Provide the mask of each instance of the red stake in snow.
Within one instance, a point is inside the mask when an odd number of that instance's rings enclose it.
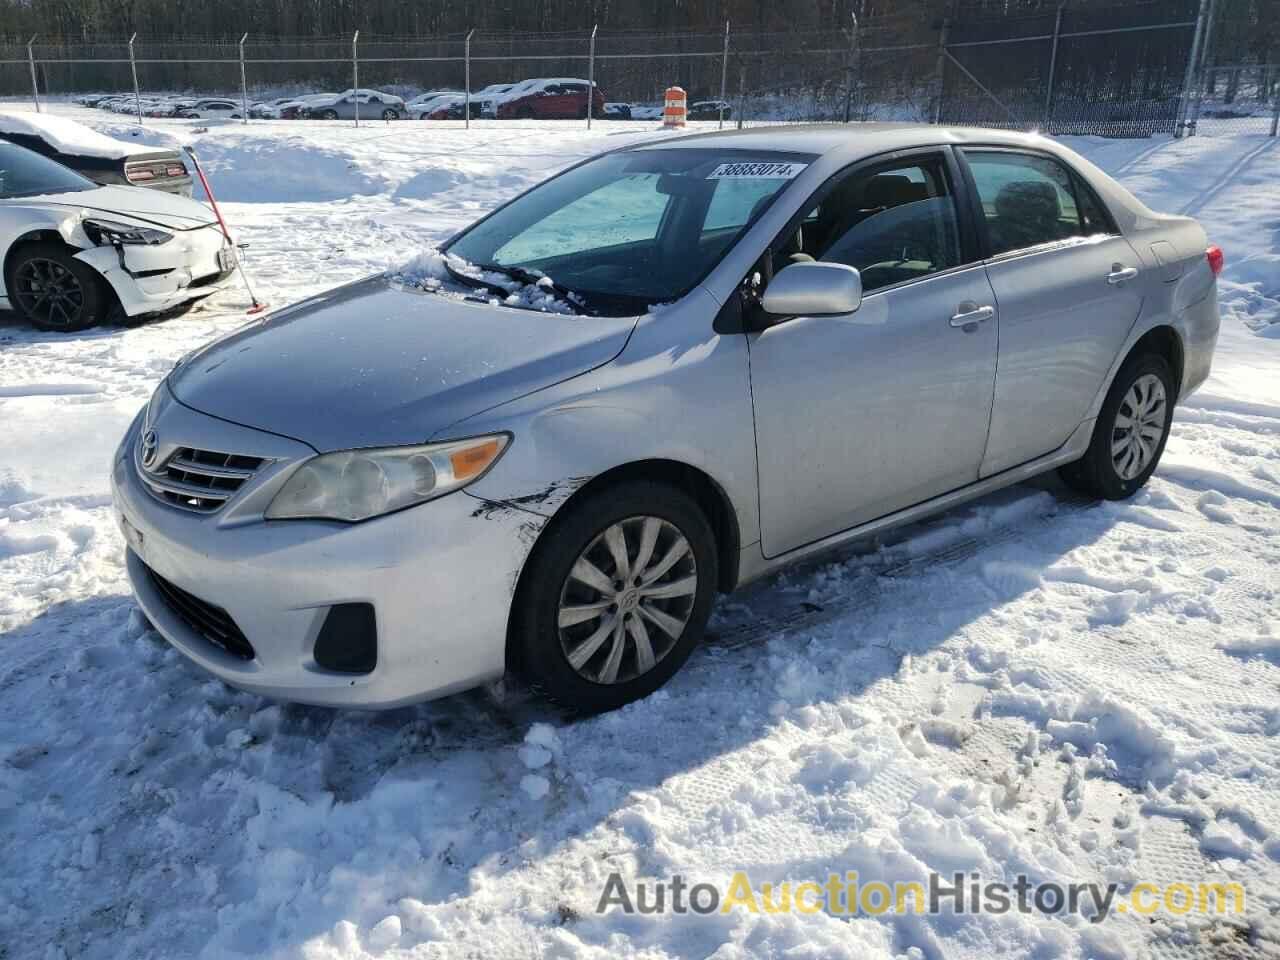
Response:
[[[183,148],[191,159],[201,185],[205,192],[223,234],[231,250],[235,265],[241,276],[253,304],[246,314],[255,315],[266,309],[267,304],[258,300],[253,290],[246,272],[240,259],[238,250],[230,234],[225,221],[219,209],[208,181],[193,148],[188,145]]]

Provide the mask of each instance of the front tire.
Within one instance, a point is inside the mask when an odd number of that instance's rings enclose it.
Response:
[[[717,552],[712,528],[697,503],[678,489],[654,482],[632,482],[591,495],[552,522],[529,559],[513,613],[513,644],[517,667],[535,689],[564,706],[586,714],[615,709],[658,690],[681,667],[703,635],[718,580]]]
[[[322,119],[327,120],[335,120],[339,119],[338,113],[334,110],[326,110],[321,115]]]
[[[1059,474],[1070,487],[1088,496],[1110,500],[1126,499],[1144,486],[1158,465],[1168,438],[1176,395],[1174,378],[1165,357],[1148,353],[1130,358],[1120,370],[1102,406],[1088,450],[1083,458],[1061,469]]]
[[[397,111],[390,108],[382,110],[382,119],[385,121],[393,121],[398,119],[399,115]]]
[[[11,305],[39,330],[61,332],[76,332],[95,325],[105,318],[113,305],[113,299],[105,281],[93,268],[75,259],[68,247],[54,241],[39,241],[21,245],[12,251],[6,262],[5,282]]]

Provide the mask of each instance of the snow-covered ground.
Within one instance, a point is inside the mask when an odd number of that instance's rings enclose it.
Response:
[[[1280,947],[1280,145],[1256,138],[1071,142],[1157,208],[1195,214],[1226,251],[1224,326],[1213,378],[1178,414],[1163,465],[1147,489],[1128,504],[1085,505],[1049,482],[1017,488],[922,526],[887,547],[798,569],[719,603],[710,640],[666,690],[615,714],[572,723],[525,695],[477,692],[381,715],[274,704],[207,679],[147,630],[130,599],[107,491],[106,462],[128,419],[179,355],[242,322],[246,299],[234,290],[182,318],[73,336],[45,335],[0,317],[0,958],[395,957],[1039,958],[1276,956]],[[589,152],[659,133],[642,123],[517,123],[371,125],[259,123],[210,128],[157,120],[139,134],[151,142],[194,141],[248,250],[255,281],[275,306],[401,261],[506,197]],[[1103,922],[1035,914],[853,917],[780,915],[640,916],[594,912],[607,875],[724,884],[740,868],[759,882],[801,882],[856,869],[865,883],[975,870],[985,879],[1175,883],[1236,878],[1249,894],[1245,918],[1114,915]],[[94,111],[60,108],[115,136],[131,137],[136,125]]]

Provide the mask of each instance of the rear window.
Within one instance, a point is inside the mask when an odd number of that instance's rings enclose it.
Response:
[[[1042,155],[1003,151],[966,151],[965,155],[981,202],[992,254],[997,255],[1073,238],[1108,232],[1107,218],[1092,193],[1060,162]]]

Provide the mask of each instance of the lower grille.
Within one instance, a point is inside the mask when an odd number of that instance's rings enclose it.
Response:
[[[161,577],[148,567],[147,571],[153,584],[171,609],[186,625],[209,642],[230,654],[244,660],[253,660],[256,654],[253,648],[238,626],[225,610],[199,599]]]
[[[141,478],[154,495],[170,504],[194,511],[207,513],[217,511],[249,479],[254,475],[264,462],[261,458],[180,447],[159,468],[141,469]],[[145,441],[140,437],[140,445]]]

